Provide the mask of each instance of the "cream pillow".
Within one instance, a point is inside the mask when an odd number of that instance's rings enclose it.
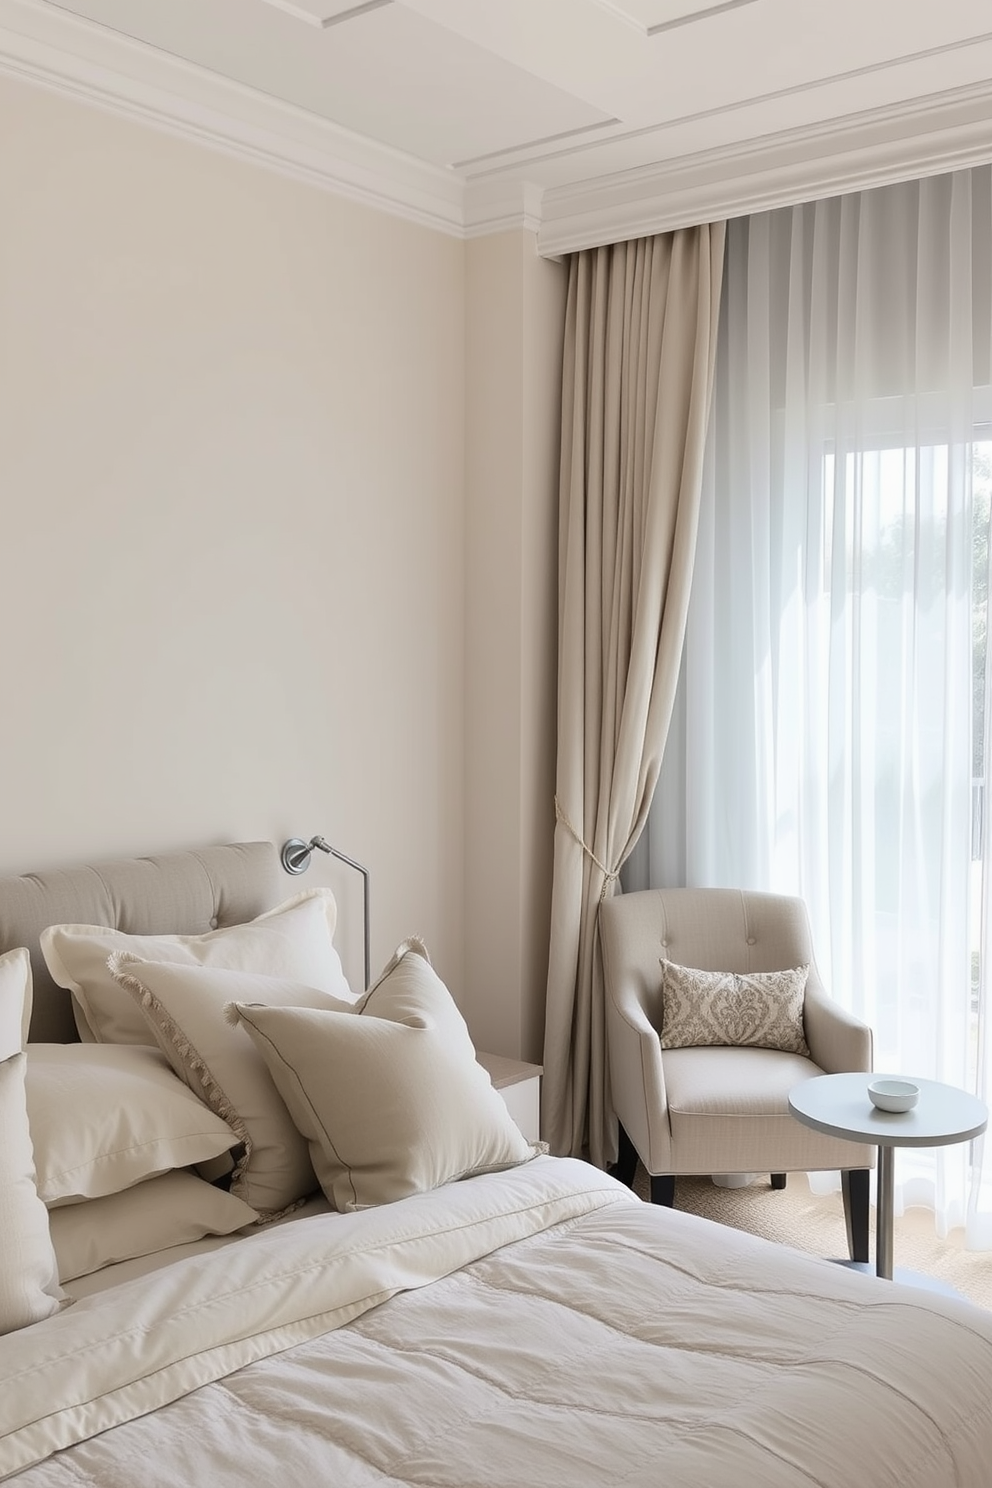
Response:
[[[86,925],[54,925],[44,930],[39,940],[50,973],[57,984],[71,990],[79,1035],[83,1040],[117,1044],[148,1043],[147,1025],[139,1009],[109,974],[107,961],[114,952],[124,952],[148,961],[219,967],[287,978],[348,1001],[353,999],[333,943],[337,907],[330,889],[315,888],[304,891],[248,923],[213,930],[197,935],[131,935],[106,927]]]
[[[350,1011],[353,1004],[296,981],[221,968],[149,962],[118,952],[110,960],[111,973],[117,985],[129,995],[145,1019],[146,1036],[152,1035],[178,1075],[219,1117],[228,1122],[243,1145],[231,1179],[231,1191],[269,1219],[318,1188],[306,1142],[296,1128],[252,1039],[225,1019],[225,1005],[238,1000]]]
[[[20,948],[0,956],[0,1335],[45,1319],[58,1310],[62,1296],[58,1283],[57,1261],[50,1236],[48,1214],[36,1190],[31,1136],[25,1099],[25,1055],[23,1051],[23,1028],[31,997],[30,961],[27,950]]]
[[[712,972],[683,967],[662,959],[663,995],[662,1049],[696,1046],[757,1046],[808,1056],[810,1052],[804,1036],[803,1012],[808,965],[788,970],[756,973]]]
[[[27,1046],[26,1104],[34,1146],[38,1193],[49,1207],[115,1194],[160,1173],[213,1159],[239,1145],[237,1134],[185,1086],[156,1047],[41,1043]]]
[[[544,1149],[526,1143],[485,1070],[476,1062],[474,1048],[462,1016],[430,964],[421,942],[406,942],[400,948],[381,977],[355,1008],[345,1010],[247,1005],[241,1000],[229,1011],[253,1039],[300,1131],[308,1138],[313,1165],[327,1198],[340,1210],[351,1211],[386,1203],[472,1175],[519,1165]]]
[[[116,1263],[148,1255],[212,1235],[227,1235],[258,1222],[255,1212],[235,1196],[181,1169],[149,1179],[123,1192],[52,1210],[49,1216],[51,1236],[57,1258],[60,1281],[64,1283]]]

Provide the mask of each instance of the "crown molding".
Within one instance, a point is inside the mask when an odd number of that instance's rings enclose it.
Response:
[[[457,236],[463,236],[463,185],[450,173],[373,142],[300,109],[74,15],[28,0],[0,0],[0,72],[217,150],[428,227]]]
[[[992,161],[992,81],[692,155],[567,186],[545,189],[505,172],[469,181],[351,132],[309,113],[38,0],[0,0],[0,72],[271,170],[420,225],[463,239],[520,228],[536,234],[540,254],[552,258],[587,247]]]
[[[538,245],[541,255],[553,257],[604,243],[757,212],[992,161],[992,82],[984,82],[909,102],[864,112],[824,125],[805,126],[751,141],[679,158],[662,165],[640,168],[572,186],[544,191]]]
[[[467,184],[465,189],[463,235],[468,238],[521,228],[537,234],[541,228],[543,189],[531,183],[505,179]]]

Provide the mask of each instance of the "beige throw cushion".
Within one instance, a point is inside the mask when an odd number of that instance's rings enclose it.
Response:
[[[0,956],[0,1335],[45,1319],[58,1309],[62,1295],[59,1287],[56,1258],[50,1237],[48,1214],[35,1186],[33,1153],[24,1088],[26,1059],[23,1049],[24,1015],[30,1006],[31,988],[30,960],[26,949],[17,949]]]
[[[662,958],[663,988],[663,1020],[660,1040],[663,1049],[713,1045],[763,1047],[809,1056],[809,1050],[804,1036],[803,1011],[808,965],[788,970],[754,973],[712,972],[683,967]]]
[[[246,1032],[225,1020],[225,1006],[241,999],[259,1003],[350,1011],[353,1004],[296,981],[223,968],[147,962],[119,952],[111,958],[111,976],[132,999],[146,1021],[146,1039],[151,1034],[182,1081],[234,1130],[243,1146],[231,1178],[231,1191],[269,1219],[318,1188],[306,1142],[295,1126],[264,1061]]]
[[[265,1060],[299,1130],[306,1136],[322,1189],[339,1210],[352,1211],[395,1200],[473,1175],[518,1165],[542,1150],[526,1142],[479,1063],[465,1022],[418,940],[402,944],[381,977],[355,1008],[343,1011],[237,1004],[231,1009]]]
[[[118,1044],[148,1042],[147,1024],[139,1008],[108,971],[108,957],[122,951],[147,961],[218,967],[286,978],[345,1000],[353,998],[332,940],[336,922],[336,903],[330,889],[316,888],[304,891],[252,921],[195,935],[132,935],[106,927],[87,925],[54,925],[41,932],[41,948],[55,983],[71,990],[80,1036],[85,1040]]]
[[[238,1135],[179,1080],[157,1047],[83,1044],[30,1044],[27,1051],[26,1103],[34,1145],[38,1192],[50,1208],[117,1193],[162,1173],[219,1157],[239,1145]]]
[[[126,1191],[52,1210],[48,1217],[61,1280],[65,1283],[116,1263],[148,1255],[212,1235],[226,1235],[256,1223],[258,1215],[237,1197],[186,1171],[178,1170],[150,1179]]]

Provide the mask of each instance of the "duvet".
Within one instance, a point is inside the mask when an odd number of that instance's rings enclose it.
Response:
[[[0,1339],[0,1472],[22,1488],[198,1488],[269,1488],[275,1482],[355,1488],[418,1484],[436,1488],[578,1488],[667,1484],[674,1488],[887,1488],[988,1488],[992,1459],[992,1316],[961,1302],[877,1280],[680,1213],[645,1205],[599,1171],[570,1159],[538,1158],[510,1172],[479,1177],[374,1210],[303,1218],[81,1299],[44,1323]]]

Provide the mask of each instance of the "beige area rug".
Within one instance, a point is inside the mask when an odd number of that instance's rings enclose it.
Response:
[[[754,1179],[748,1187],[732,1189],[715,1186],[709,1178],[676,1178],[675,1207],[792,1247],[823,1256],[838,1258],[848,1256],[841,1193],[822,1197],[812,1194],[805,1173],[789,1174],[786,1190],[773,1190],[767,1177]],[[976,1304],[992,1310],[992,1252],[965,1251],[963,1231],[955,1230],[944,1240],[935,1233],[933,1216],[928,1210],[910,1209],[894,1221],[894,1267],[923,1273],[945,1282]],[[634,1186],[639,1195],[647,1200],[648,1188],[645,1172],[639,1165]],[[874,1255],[874,1206],[870,1212]]]

